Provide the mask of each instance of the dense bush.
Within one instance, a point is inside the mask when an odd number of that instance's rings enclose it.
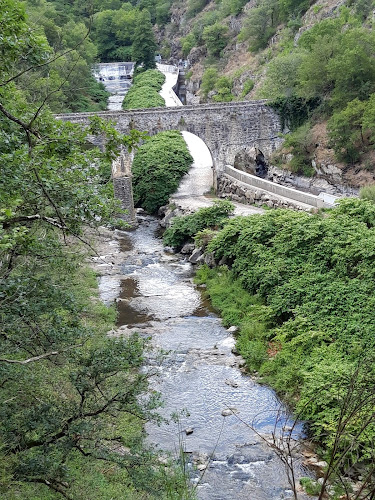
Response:
[[[229,201],[218,200],[214,202],[213,206],[199,209],[196,213],[189,215],[174,218],[171,227],[166,230],[163,238],[164,244],[175,248],[180,249],[185,242],[192,240],[197,233],[207,228],[217,228],[222,227],[223,223],[233,211],[234,207]]]
[[[187,173],[193,161],[186,144],[180,132],[176,131],[166,131],[158,134],[152,137],[138,149],[133,162],[132,170],[133,178],[134,200],[136,205],[141,206],[150,213],[156,212],[160,206],[164,205],[168,202],[169,196],[175,192],[183,175]]]
[[[292,151],[293,157],[288,165],[291,171],[298,174],[308,176],[312,176],[315,171],[311,163],[311,153],[315,146],[313,142],[311,131],[311,125],[307,122],[292,133],[286,135],[283,147]]]
[[[183,57],[187,57],[192,49],[196,44],[196,40],[194,35],[193,33],[189,33],[186,37],[181,38],[182,52]]]
[[[215,89],[217,93],[213,96],[213,100],[217,102],[230,102],[234,99],[234,95],[232,93],[233,81],[229,77],[223,76],[216,81],[215,85]]]
[[[375,203],[375,184],[370,184],[372,185],[365,186],[360,189],[360,198],[366,200],[370,201],[374,203]]]
[[[207,97],[208,93],[213,90],[218,79],[218,73],[217,69],[213,67],[208,67],[205,71],[202,77],[201,89],[203,93],[204,97]]]
[[[122,105],[124,109],[150,108],[155,107],[165,107],[165,102],[159,93],[165,80],[165,76],[159,70],[148,70],[139,74],[135,78],[132,86],[126,95]]]
[[[294,405],[303,418],[309,421],[311,432],[330,449],[333,439],[332,427],[337,421],[341,403],[352,375],[365,358],[374,359],[373,313],[375,305],[375,272],[374,259],[375,237],[375,208],[373,203],[356,199],[343,199],[338,206],[322,215],[313,215],[282,210],[270,211],[265,214],[231,219],[207,246],[207,252],[214,252],[216,261],[224,257],[233,264],[231,271],[201,271],[200,280],[206,282],[214,304],[222,311],[227,324],[234,323],[241,327],[239,346],[250,367],[256,370]],[[363,434],[358,431],[372,410],[365,402],[362,414],[348,426],[347,440],[357,436],[353,441],[352,450],[364,457],[368,456],[375,430],[372,422]],[[356,381],[365,393],[373,391],[375,376],[373,365],[369,364]]]
[[[202,38],[207,47],[209,54],[213,56],[218,57],[223,49],[226,47],[228,39],[227,32],[228,34],[228,27],[218,23],[213,24],[213,25],[205,27],[202,34]]]
[[[242,91],[240,97],[243,98],[253,89],[255,84],[253,80],[251,79],[247,79],[249,80],[246,80],[243,86],[243,90]]]

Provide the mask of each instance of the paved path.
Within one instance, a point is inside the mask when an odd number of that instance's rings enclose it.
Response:
[[[165,75],[166,79],[159,94],[164,98],[167,107],[184,106],[173,90],[173,88],[176,84],[178,79],[178,68],[174,66],[161,64],[157,64],[157,69]]]

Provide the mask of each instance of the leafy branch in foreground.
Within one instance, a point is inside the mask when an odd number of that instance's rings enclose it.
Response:
[[[133,148],[144,134],[134,131],[128,136],[120,135],[111,124],[95,118],[86,129],[55,119],[47,107],[47,99],[30,103],[18,83],[23,68],[39,68],[51,58],[45,38],[28,28],[22,4],[13,0],[5,0],[1,2],[0,25],[5,28],[0,43],[0,79],[5,83],[0,89],[1,105],[0,114],[0,351],[0,490],[2,498],[63,498],[108,500],[138,493],[158,498],[166,483],[156,456],[143,442],[143,422],[160,419],[154,410],[160,403],[159,394],[148,392],[148,378],[152,375],[141,370],[146,342],[137,336],[116,339],[106,336],[115,319],[115,310],[98,303],[96,277],[84,268],[83,262],[91,245],[86,230],[110,223],[120,209],[113,198],[110,164],[122,147]],[[102,136],[103,148],[94,147],[89,141],[92,134]]]

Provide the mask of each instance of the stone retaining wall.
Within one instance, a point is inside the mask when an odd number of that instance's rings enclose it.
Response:
[[[225,166],[225,174],[230,178],[243,184],[242,189],[246,189],[254,194],[257,191],[262,192],[266,192],[268,196],[280,205],[285,206],[286,202],[290,207],[294,202],[311,206],[311,207],[320,208],[324,207],[328,208],[334,206],[331,204],[324,201],[321,197],[278,184],[272,182],[236,169],[230,166]]]
[[[263,206],[265,205],[271,208],[290,208],[296,210],[310,211],[314,207],[300,203],[295,201],[280,197],[269,192],[253,186],[248,185],[226,174],[222,174],[218,180],[218,189],[217,193],[219,197],[229,199],[240,203],[259,206]]]

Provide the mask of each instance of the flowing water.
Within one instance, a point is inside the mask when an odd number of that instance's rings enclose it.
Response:
[[[107,109],[112,111],[121,110],[122,108],[122,102],[132,83],[132,78],[134,67],[134,63],[130,62],[114,62],[112,63],[102,63],[96,64],[93,68],[93,74],[97,81],[99,81],[103,83],[107,91],[111,94],[109,97]]]
[[[148,217],[142,219],[138,229],[125,235],[120,244],[127,257],[122,266],[121,292],[117,301],[119,314],[118,326],[124,334],[135,331],[152,336],[153,345],[168,352],[161,364],[156,355],[149,358],[147,363],[158,372],[151,383],[152,387],[162,393],[165,403],[159,412],[168,419],[173,413],[179,414],[178,419],[162,426],[147,425],[148,439],[162,449],[179,455],[181,447],[188,461],[192,480],[197,486],[197,497],[202,500],[277,500],[293,498],[283,465],[271,449],[246,424],[253,424],[257,431],[267,436],[274,430],[277,415],[282,407],[274,392],[268,388],[257,383],[239,370],[239,357],[231,353],[235,341],[192,283],[192,266],[180,255],[166,253],[157,235],[158,221]],[[301,425],[295,425],[295,438],[302,432]],[[279,425],[292,426],[293,422],[287,418]],[[298,464],[297,473],[307,475]],[[106,280],[102,280],[101,288],[106,290]]]

